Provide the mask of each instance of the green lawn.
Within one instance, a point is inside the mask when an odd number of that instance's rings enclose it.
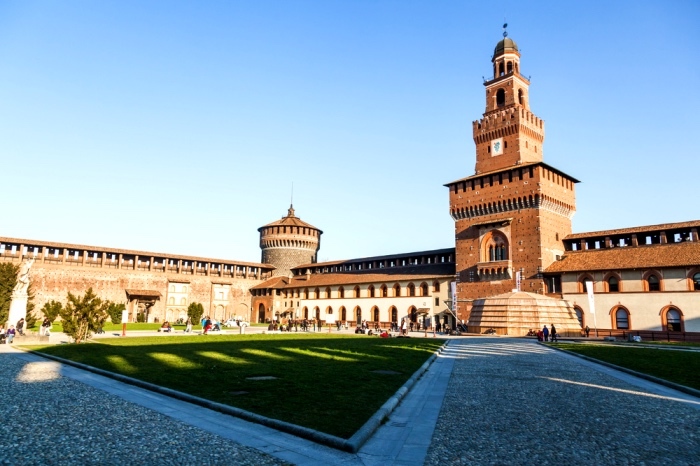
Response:
[[[344,438],[350,438],[371,416],[427,359],[445,341],[436,339],[387,339],[337,335],[239,335],[152,337],[100,340],[84,344],[36,347],[32,349],[76,361],[277,419],[318,430]],[[259,376],[273,376],[275,380],[248,380]],[[393,371],[399,374],[382,374],[373,371]]]
[[[661,349],[637,347],[627,347],[616,345],[574,344],[563,344],[554,344],[560,348],[613,364],[647,374],[676,383],[700,390],[700,352],[681,351],[670,349]]]

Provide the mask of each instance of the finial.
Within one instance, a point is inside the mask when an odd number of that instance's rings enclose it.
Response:
[[[503,31],[503,36],[505,39],[508,35],[507,31],[506,29],[508,25],[507,22],[504,22],[503,26],[504,32]]]

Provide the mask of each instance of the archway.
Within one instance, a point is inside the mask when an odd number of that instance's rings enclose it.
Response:
[[[258,313],[258,323],[264,323],[265,321],[265,309],[264,304],[260,304],[259,306]]]

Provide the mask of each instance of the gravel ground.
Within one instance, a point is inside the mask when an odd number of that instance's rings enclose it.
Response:
[[[26,363],[8,354],[0,354],[0,404],[2,411],[2,421],[0,425],[0,465],[87,465],[91,464],[132,465],[277,465],[286,463],[256,450],[222,438],[110,395],[102,391],[59,375],[53,362]]]
[[[700,465],[700,410],[682,402],[649,394],[625,382],[558,355],[555,351],[534,343],[502,339],[452,341],[451,348],[459,352],[425,465],[470,464],[488,465],[515,464],[557,465],[591,464],[600,465]]]

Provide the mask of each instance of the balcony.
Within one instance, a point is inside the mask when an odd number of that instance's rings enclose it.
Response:
[[[477,263],[477,273],[480,281],[495,280],[509,280],[513,278],[512,262],[509,260],[497,261],[481,262]]]

